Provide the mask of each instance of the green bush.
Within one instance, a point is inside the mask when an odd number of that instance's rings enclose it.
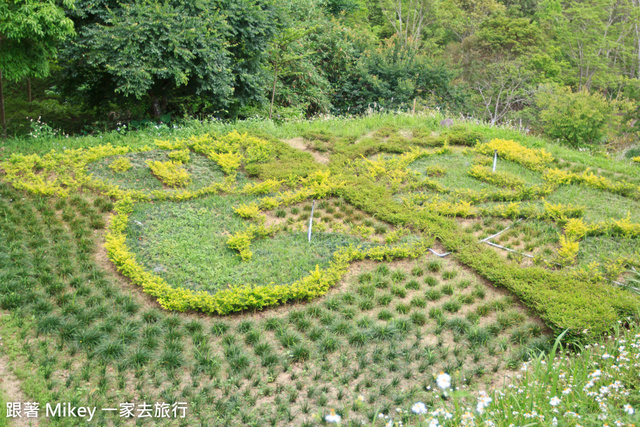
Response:
[[[477,131],[471,130],[462,125],[454,125],[443,135],[446,139],[451,145],[474,146],[478,141],[481,142],[485,139],[482,133]]]
[[[573,147],[577,147],[586,144],[596,144],[602,142],[605,137],[607,128],[615,123],[616,118],[614,114],[616,109],[614,105],[606,100],[602,94],[584,91],[574,92],[569,88],[556,87],[551,90],[542,91],[536,95],[536,104],[540,111],[540,119],[544,127],[544,131],[549,137],[556,138]]]

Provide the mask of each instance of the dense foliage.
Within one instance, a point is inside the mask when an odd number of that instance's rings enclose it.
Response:
[[[1,72],[14,78],[38,77],[31,92],[31,80],[23,80],[6,90],[9,134],[16,135],[37,134],[39,115],[48,132],[93,132],[110,128],[137,129],[153,123],[174,123],[185,118],[270,118],[279,121],[323,114],[345,115],[371,112],[439,108],[450,116],[462,114],[495,124],[518,121],[518,126],[557,138],[573,146],[614,142],[628,144],[637,138],[640,120],[640,28],[640,7],[637,0],[591,0],[584,2],[549,0],[496,1],[424,0],[375,1],[269,0],[140,1],[79,0],[63,9],[52,2],[46,15],[67,13],[62,23],[73,23],[76,36],[64,38],[74,29],[37,22],[41,27],[57,31],[47,38],[46,56],[34,51],[44,49],[44,44],[18,44],[20,56],[40,58],[42,65],[37,73],[14,73],[9,65],[17,49],[3,49],[0,55]],[[16,23],[22,0],[0,11]],[[9,31],[3,28],[0,38],[6,46]],[[559,113],[567,117],[567,125],[554,119]],[[52,75],[43,79],[51,62]],[[598,111],[590,118],[582,111]]]

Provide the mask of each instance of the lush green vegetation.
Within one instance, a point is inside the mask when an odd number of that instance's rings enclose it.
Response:
[[[96,4],[93,0],[45,1],[40,9],[29,9],[27,0],[11,0],[0,9],[2,50],[0,65],[5,88],[8,134],[31,140],[58,134],[93,134],[110,129],[125,132],[180,125],[189,120],[267,118],[277,123],[328,114],[335,116],[393,111],[416,111],[438,108],[449,117],[471,117],[494,125],[512,123],[574,147],[607,143],[610,148],[633,148],[640,129],[640,37],[637,26],[640,9],[636,0],[590,0],[586,2],[523,0],[513,2],[485,0],[470,4],[461,0],[340,1],[204,0],[195,5],[184,0],[107,2]]]
[[[636,164],[567,149],[505,128],[467,124],[449,129],[437,125],[443,117],[434,113],[291,123],[273,128],[270,122],[243,123],[250,134],[231,132],[228,124],[216,123],[158,134],[140,132],[130,141],[118,134],[104,136],[118,147],[100,147],[100,138],[46,140],[30,148],[41,155],[19,155],[18,145],[8,148],[13,157],[4,163],[0,194],[0,307],[10,314],[2,318],[3,354],[10,358],[27,397],[41,401],[68,401],[106,408],[119,401],[190,402],[186,424],[262,425],[325,423],[332,410],[346,423],[386,424],[390,419],[412,425],[436,417],[442,425],[478,425],[486,419],[499,425],[568,420],[567,410],[580,415],[585,426],[606,411],[609,423],[638,421],[625,405],[637,406],[636,378],[626,371],[635,339],[624,328],[633,327],[640,305],[639,297],[619,284],[636,287],[627,270],[640,267],[637,249],[640,227],[633,211],[627,220],[624,208],[638,202],[640,170]],[[621,382],[603,410],[582,387],[590,381],[593,362],[601,350],[614,356],[621,370],[614,373],[607,356],[600,364],[604,379]],[[190,185],[172,189],[149,171],[148,159],[184,169]],[[611,341],[591,352],[584,346],[614,332],[626,336],[627,344]],[[558,335],[573,353],[554,363],[553,341]],[[311,245],[305,237],[314,199],[314,231]],[[122,422],[116,415],[101,413],[97,423]],[[523,362],[528,362],[530,377],[514,379]],[[60,143],[82,150],[45,152]],[[499,153],[497,173],[490,172],[494,149]],[[546,352],[548,365],[564,363],[548,371],[538,356]],[[439,372],[451,373],[450,384],[445,386]],[[452,253],[442,259],[427,249]],[[479,391],[490,390],[491,406]],[[73,420],[59,418],[54,424],[73,424]],[[478,398],[489,406],[477,409]],[[562,405],[549,403],[555,395]],[[552,381],[557,390],[544,388]]]

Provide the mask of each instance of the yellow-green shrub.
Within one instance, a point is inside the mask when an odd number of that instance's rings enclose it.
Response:
[[[311,174],[306,178],[301,178],[300,180],[303,186],[309,188],[315,198],[323,198],[330,194],[334,193],[337,189],[342,188],[346,183],[330,173],[332,172],[328,170],[326,171],[317,171]]]
[[[563,184],[570,184],[572,180],[573,174],[569,172],[564,171],[560,169],[547,169],[543,175],[543,179],[548,182],[553,183],[558,185]]]
[[[587,235],[589,231],[589,227],[585,224],[583,220],[579,218],[572,218],[567,221],[565,228],[565,234],[570,240],[575,241],[579,241]]]
[[[272,158],[275,152],[273,144],[261,139],[249,136],[246,134],[240,134],[235,130],[226,135],[214,138],[208,135],[196,136],[189,137],[189,144],[196,152],[200,152],[206,155],[220,165],[226,173],[232,173],[239,167],[242,160],[246,160],[247,163],[266,162]]]
[[[241,164],[243,158],[242,154],[236,153],[217,153],[213,152],[208,154],[209,158],[217,163],[221,168],[225,174],[230,175],[234,174]]]
[[[469,217],[477,216],[480,212],[478,208],[472,205],[471,202],[463,200],[456,202],[443,201],[436,197],[428,201],[423,203],[422,207],[431,212],[446,216]]]
[[[611,219],[593,224],[589,224],[588,235],[614,235],[629,238],[636,238],[640,237],[640,224],[631,222],[629,215],[627,217],[619,220]]]
[[[557,169],[550,169],[545,171],[544,175],[544,179],[548,182],[556,184],[569,184],[573,183],[585,185],[590,187],[607,191],[625,196],[629,196],[640,199],[640,187],[628,182],[620,181],[613,181],[605,177],[596,175],[594,173],[587,171],[581,174],[570,173]]]
[[[262,198],[259,205],[261,209],[267,210],[271,210],[279,206],[281,202],[277,197],[265,197],[263,198]]]
[[[188,148],[188,144],[186,140],[182,139],[177,139],[173,142],[166,140],[154,140],[154,143],[160,148],[166,150],[183,150]]]
[[[275,227],[271,227],[257,226],[252,224],[245,229],[234,234],[226,241],[230,249],[238,251],[240,256],[244,260],[248,260],[252,257],[252,253],[249,248],[252,240],[256,238],[270,236],[274,234],[278,229]]]
[[[146,163],[150,168],[152,173],[166,185],[172,187],[183,187],[189,184],[191,181],[189,174],[185,169],[181,168],[182,164],[183,163],[170,161],[166,162],[154,161],[147,161]]]
[[[249,205],[245,204],[233,208],[234,210],[240,217],[248,219],[251,218],[255,218],[259,216],[261,211],[258,205],[254,204]]]
[[[132,165],[129,159],[124,157],[120,157],[114,160],[113,160],[109,166],[113,171],[118,172],[124,172],[132,168]]]
[[[564,235],[560,235],[560,246],[557,252],[560,263],[564,265],[570,264],[574,262],[576,257],[579,250],[579,243],[570,239],[565,237]]]
[[[527,148],[512,140],[494,139],[487,143],[478,144],[475,149],[479,153],[492,156],[497,149],[499,157],[511,161],[518,163],[532,170],[541,170],[554,159],[551,154],[543,149],[535,149]]]
[[[403,228],[398,228],[396,229],[386,233],[385,236],[385,242],[388,244],[396,243],[397,242],[404,236],[408,234],[408,230],[407,230]]]
[[[190,152],[187,148],[182,150],[178,150],[172,151],[168,153],[168,157],[172,160],[184,164],[188,163],[190,159]]]
[[[267,194],[275,192],[279,190],[281,186],[283,181],[269,179],[259,183],[249,183],[245,185],[242,191],[244,194],[257,195]]]
[[[446,174],[446,170],[442,167],[438,165],[432,165],[427,167],[425,171],[428,177],[438,177],[443,176]]]
[[[478,165],[474,165],[469,169],[468,174],[476,179],[501,187],[505,187],[518,189],[525,187],[526,181],[510,173],[498,171],[494,172],[488,167]]]
[[[245,261],[251,259],[252,253],[249,248],[253,237],[253,230],[248,229],[243,231],[236,233],[227,240],[227,244],[230,249],[238,251],[241,258]]]
[[[17,188],[41,195],[56,195],[64,197],[75,191],[90,180],[84,169],[87,164],[109,156],[124,154],[130,151],[128,147],[114,147],[110,145],[106,145],[83,149],[66,150],[62,152],[51,151],[42,157],[36,154],[24,155],[13,153],[8,161],[2,165],[6,174],[5,179]]]
[[[364,239],[368,239],[375,231],[376,230],[372,227],[364,225],[356,225],[356,226],[352,228],[352,232],[358,236]],[[318,229],[318,231],[323,231],[319,229]],[[318,224],[319,225],[323,223]]]
[[[636,223],[632,223],[630,219],[630,214],[626,218],[618,220],[611,220],[611,232],[615,234],[620,235],[627,237],[640,237],[640,224]]]
[[[556,220],[565,220],[569,218],[582,217],[584,214],[585,207],[583,206],[564,205],[560,203],[554,205],[544,201],[544,208],[549,218]]]

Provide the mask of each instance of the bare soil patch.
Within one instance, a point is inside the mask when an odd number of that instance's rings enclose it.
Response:
[[[0,388],[7,402],[20,402],[23,406],[25,402],[31,402],[23,392],[18,379],[13,373],[11,369],[11,363],[6,355],[2,355],[0,358]],[[30,426],[38,426],[39,424],[37,418],[26,418],[23,413],[23,418],[12,418],[10,424],[17,427]],[[2,337],[0,334],[0,349],[3,344]],[[7,315],[0,312],[0,316]]]
[[[310,153],[313,157],[316,162],[323,164],[329,164],[329,157],[309,148],[304,142],[304,140],[301,136],[287,140],[282,140],[287,144],[293,148]]]

